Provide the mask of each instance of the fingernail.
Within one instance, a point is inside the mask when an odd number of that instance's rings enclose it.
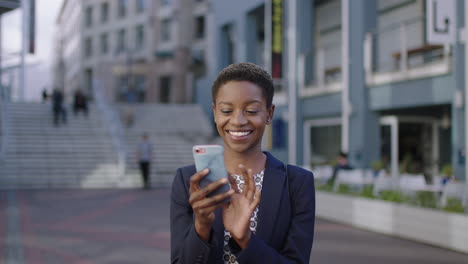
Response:
[[[223,183],[227,183],[227,179],[225,178],[223,178],[221,182]]]
[[[202,171],[205,173],[206,173],[210,170],[207,168],[206,168]]]

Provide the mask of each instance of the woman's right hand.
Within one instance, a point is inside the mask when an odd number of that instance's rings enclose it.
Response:
[[[190,193],[189,202],[194,212],[195,218],[195,224],[194,222],[195,229],[200,238],[207,242],[210,238],[211,228],[215,218],[214,211],[221,206],[223,201],[234,194],[234,190],[231,189],[228,191],[208,198],[207,195],[222,186],[229,182],[225,177],[209,184],[201,189],[200,184],[201,179],[209,173],[209,169],[204,169],[191,176],[190,181]]]

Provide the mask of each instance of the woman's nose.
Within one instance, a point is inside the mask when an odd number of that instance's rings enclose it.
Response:
[[[245,125],[247,123],[247,119],[246,119],[244,114],[243,111],[236,111],[236,112],[231,120],[232,123],[236,125]]]

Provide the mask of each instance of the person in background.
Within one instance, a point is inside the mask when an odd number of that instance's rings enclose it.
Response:
[[[46,102],[48,98],[48,94],[46,88],[44,87],[42,91],[42,102],[44,103]]]
[[[74,96],[73,109],[74,114],[76,117],[79,111],[83,111],[84,115],[87,116],[88,114],[88,105],[87,100],[88,102],[86,95],[79,89],[78,88],[75,92]]]
[[[153,152],[153,146],[149,138],[147,133],[142,134],[142,139],[140,143],[138,144],[136,153],[137,159],[142,177],[143,183],[143,188],[146,189],[150,189],[151,186],[150,181],[150,168]]]
[[[55,88],[52,95],[52,106],[53,114],[54,126],[58,126],[60,121],[64,124],[66,124],[66,111],[63,105],[64,97],[63,92],[61,91],[57,88]]]
[[[339,170],[350,170],[354,168],[349,164],[347,156],[347,154],[343,152],[341,152],[338,154],[337,163],[334,168],[332,176],[329,181],[329,183],[333,184],[337,175]]]

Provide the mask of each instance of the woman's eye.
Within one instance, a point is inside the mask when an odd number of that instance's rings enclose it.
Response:
[[[247,110],[246,112],[249,114],[256,114],[259,112],[256,110]]]
[[[232,110],[221,110],[221,113],[226,114],[228,114],[232,112]]]

